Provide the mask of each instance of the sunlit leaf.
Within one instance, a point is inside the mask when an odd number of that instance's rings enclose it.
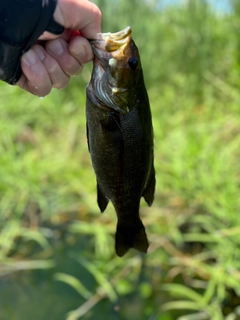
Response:
[[[54,279],[58,281],[61,281],[67,284],[76,290],[83,298],[87,299],[91,297],[92,295],[92,294],[82,283],[79,279],[71,275],[63,273],[58,273],[54,274]]]
[[[77,258],[77,261],[87,269],[94,277],[97,282],[100,286],[105,292],[109,297],[111,301],[115,302],[117,300],[117,296],[113,287],[107,276],[103,271],[98,269],[94,264],[81,257],[82,258]]]
[[[177,284],[173,284],[173,283],[171,284],[167,284],[163,286],[163,289],[168,291],[181,297],[182,296],[189,298],[189,300],[192,300],[195,304],[195,302],[199,304],[197,305],[202,305],[203,307],[203,299],[202,295],[198,293],[194,290],[183,285]]]
[[[177,300],[179,301],[168,302],[164,304],[161,306],[161,310],[165,311],[168,310],[175,310],[180,309],[194,310],[198,311],[201,310],[202,306],[198,303],[191,301],[181,300]]]

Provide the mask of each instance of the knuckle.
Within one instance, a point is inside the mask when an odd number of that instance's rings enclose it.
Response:
[[[96,5],[93,6],[93,11],[94,19],[96,22],[100,24],[102,19],[102,14],[98,6]]]
[[[58,72],[59,68],[59,66],[57,62],[58,61],[56,61],[52,59],[48,66],[48,72],[49,74],[53,74],[57,72]]]

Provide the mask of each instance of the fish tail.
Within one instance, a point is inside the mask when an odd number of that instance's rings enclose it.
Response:
[[[130,225],[126,224],[127,223],[118,222],[117,227],[117,229],[115,239],[115,249],[118,256],[121,257],[126,254],[129,249],[133,248],[141,252],[142,252],[146,253],[149,245],[148,242],[144,226],[141,220],[139,218],[134,224]]]

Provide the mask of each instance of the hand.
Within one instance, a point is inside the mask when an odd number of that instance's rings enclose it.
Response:
[[[65,27],[65,31],[62,35],[58,36],[46,32],[39,38],[39,42],[33,46],[22,57],[21,65],[23,73],[17,84],[21,88],[34,94],[42,97],[50,93],[52,88],[62,89],[68,85],[71,76],[80,74],[85,64],[93,59],[93,53],[90,45],[87,39],[91,39],[95,38],[97,33],[101,32],[100,23],[101,25],[101,13],[97,6],[87,0],[58,0],[54,15],[54,20]]]

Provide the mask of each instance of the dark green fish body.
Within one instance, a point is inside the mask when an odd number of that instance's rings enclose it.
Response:
[[[113,203],[118,219],[115,248],[118,255],[122,256],[132,247],[143,252],[147,251],[148,243],[144,227],[139,216],[140,200],[142,196],[150,206],[153,201],[155,186],[155,175],[153,163],[153,133],[149,101],[144,82],[138,50],[131,37],[131,31],[129,27],[119,33],[111,34],[102,34],[102,38],[91,41],[95,57],[92,77],[87,89],[87,105],[86,109],[87,119],[88,145],[97,179],[98,202],[101,212],[105,210],[109,200]]]

